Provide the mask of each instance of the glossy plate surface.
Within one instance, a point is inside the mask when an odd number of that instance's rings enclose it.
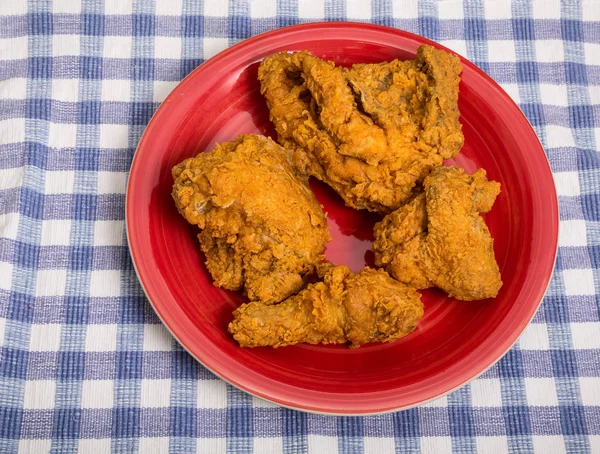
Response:
[[[485,219],[495,240],[495,251],[505,284],[496,299],[472,302],[457,302],[438,290],[424,291],[425,315],[414,333],[392,344],[374,344],[351,350],[343,346],[295,346],[276,349],[241,349],[226,332],[232,311],[246,300],[242,295],[213,287],[196,237],[197,231],[178,214],[170,194],[172,185],[171,168],[183,159],[214,147],[215,142],[230,141],[240,133],[274,134],[265,102],[259,92],[257,69],[262,57],[283,50],[308,50],[315,55],[345,65],[414,58],[418,46],[424,43],[440,46],[408,32],[372,25],[348,23],[319,23],[284,28],[249,39],[225,51],[200,66],[178,86],[163,103],[147,127],[134,158],[127,192],[126,217],[130,250],[141,282],[156,312],[182,345],[209,369],[241,389],[283,405],[307,411],[341,414],[363,414],[389,411],[410,407],[447,393],[474,378],[499,359],[516,340],[538,308],[553,270],[557,244],[558,216],[556,195],[549,165],[537,137],[520,110],[497,84],[464,58],[459,104],[466,144],[458,157],[449,163],[463,166],[469,173],[483,166],[489,178],[501,182],[502,190],[491,213]],[[336,194],[320,182],[310,182],[318,198],[325,207],[333,239],[325,255],[335,264],[345,263],[356,271],[372,261],[372,226],[379,216],[346,208]]]

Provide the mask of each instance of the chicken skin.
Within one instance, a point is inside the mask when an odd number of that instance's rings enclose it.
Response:
[[[435,286],[445,291],[451,296],[461,300],[476,300],[495,297],[502,285],[499,268],[494,255],[493,240],[485,223],[479,214],[490,211],[500,190],[499,183],[487,180],[485,171],[481,168],[471,175],[465,174],[463,169],[458,167],[441,167],[433,170],[424,182],[425,192],[414,198],[411,202],[387,216],[374,227],[375,239],[373,246],[376,265],[383,267],[398,280],[419,289]]]
[[[206,265],[214,280],[215,285],[230,290],[244,290],[249,299],[269,304],[278,302],[304,288],[304,276],[312,272],[323,259],[324,243],[330,240],[325,216],[320,205],[311,191],[305,177],[298,176],[291,162],[291,153],[266,137],[254,135],[240,135],[236,141],[217,145],[215,149],[184,161],[173,168],[174,185],[172,194],[178,209],[187,221],[198,226],[201,230],[199,237],[201,247],[206,257]]]
[[[458,57],[424,44],[420,47],[415,60],[373,64],[361,64],[345,69],[310,55],[306,52],[274,54],[264,59],[259,68],[259,81],[281,144],[294,152],[294,162],[301,172],[314,176],[331,186],[344,200],[348,206],[387,214],[411,199],[415,190],[432,169],[441,165],[444,159],[455,157],[464,143],[457,104],[461,67]]]
[[[272,346],[277,347],[300,343],[317,344],[338,344],[349,343],[352,348],[371,342],[389,342],[404,336],[414,330],[424,311],[419,292],[393,279],[384,271],[367,268],[356,274],[344,265],[332,267],[325,273],[323,282],[311,284],[299,293],[274,306],[253,302],[242,305],[234,313],[234,319],[229,326],[229,331],[242,347]]]

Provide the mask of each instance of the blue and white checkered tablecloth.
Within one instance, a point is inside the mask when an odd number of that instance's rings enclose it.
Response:
[[[155,0],[0,0],[0,453],[84,452],[201,453],[409,453],[600,452],[600,2],[596,0],[483,1],[299,0],[275,1]],[[525,112],[544,145],[554,173],[560,204],[560,244],[556,271],[540,310],[515,347],[494,367],[468,386],[424,406],[388,415],[364,417],[326,417],[287,410],[252,397],[224,383],[194,361],[167,333],[144,297],[131,264],[124,233],[124,208],[127,173],[140,135],[151,116],[171,89],[187,74],[206,59],[239,40],[276,27],[317,20],[360,20],[400,28],[434,39],[472,60],[499,82]]]

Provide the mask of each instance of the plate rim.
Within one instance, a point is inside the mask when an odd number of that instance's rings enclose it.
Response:
[[[553,173],[546,153],[535,130],[528,119],[518,105],[494,79],[468,59],[439,43],[417,34],[396,28],[370,23],[347,21],[335,21],[327,22],[321,21],[293,25],[273,29],[240,41],[215,55],[198,66],[177,84],[154,113],[145,128],[136,147],[129,171],[125,199],[125,227],[127,243],[134,270],[144,294],[158,317],[174,338],[194,359],[211,372],[231,385],[249,394],[287,408],[314,414],[333,416],[364,416],[385,414],[417,407],[445,396],[463,387],[483,374],[499,361],[516,343],[539,309],[551,282],[556,265],[560,224],[558,198]],[[271,36],[306,29],[317,29],[322,27],[370,29],[376,31],[395,34],[400,39],[406,38],[418,41],[422,44],[429,44],[459,57],[463,65],[467,65],[507,99],[521,119],[526,122],[528,129],[536,140],[544,158],[544,171],[548,171],[552,189],[552,216],[555,220],[555,225],[551,226],[556,233],[553,238],[553,255],[552,266],[543,278],[545,285],[536,292],[539,296],[534,310],[529,318],[520,330],[514,330],[513,334],[519,332],[504,351],[476,373],[450,389],[439,393],[415,403],[377,410],[353,411],[333,411],[322,407],[294,405],[247,386],[221,374],[207,364],[188,348],[167,322],[149,294],[143,276],[140,272],[130,234],[130,199],[132,180],[138,161],[139,151],[148,139],[149,131],[168,103],[174,99],[179,91],[200,71],[205,71],[213,65],[238,49]]]

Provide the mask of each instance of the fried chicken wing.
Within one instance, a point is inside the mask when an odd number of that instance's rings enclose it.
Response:
[[[387,213],[407,202],[414,194],[414,190],[431,170],[457,154],[462,146],[463,139],[457,106],[460,62],[457,57],[429,46],[420,46],[415,60],[401,62],[397,60],[388,63],[355,65],[350,69],[341,68],[303,52],[275,54],[264,59],[259,68],[259,81],[281,144],[294,152],[294,162],[301,171],[319,178],[339,193],[347,205],[355,208]]]
[[[463,300],[477,300],[496,296],[502,284],[499,269],[493,252],[493,240],[485,223],[479,214],[490,211],[500,190],[499,183],[487,180],[484,169],[480,169],[470,176],[458,167],[441,167],[433,170],[424,182],[425,192],[418,195],[411,202],[386,216],[374,229],[375,239],[373,246],[376,265],[383,267],[398,280],[419,289],[437,286],[455,298]]]
[[[279,302],[304,287],[303,276],[312,272],[323,259],[324,242],[330,240],[325,216],[305,177],[298,176],[291,162],[290,152],[266,137],[251,135],[240,135],[236,141],[217,145],[213,151],[200,153],[196,157],[188,159],[173,168],[174,185],[172,194],[179,211],[187,220],[201,229],[199,240],[206,257],[206,265],[214,280],[215,285],[231,290],[243,289],[250,299],[268,303]]]
[[[277,347],[299,343],[320,344],[334,344],[349,343],[352,348],[371,342],[386,342],[395,340],[413,331],[423,314],[423,305],[420,300],[420,294],[413,289],[392,279],[385,271],[366,268],[354,275],[345,265],[332,267],[325,273],[323,282],[311,284],[299,293],[274,306],[253,302],[240,306],[234,313],[234,319],[229,326],[229,331],[242,347],[272,346]]]

